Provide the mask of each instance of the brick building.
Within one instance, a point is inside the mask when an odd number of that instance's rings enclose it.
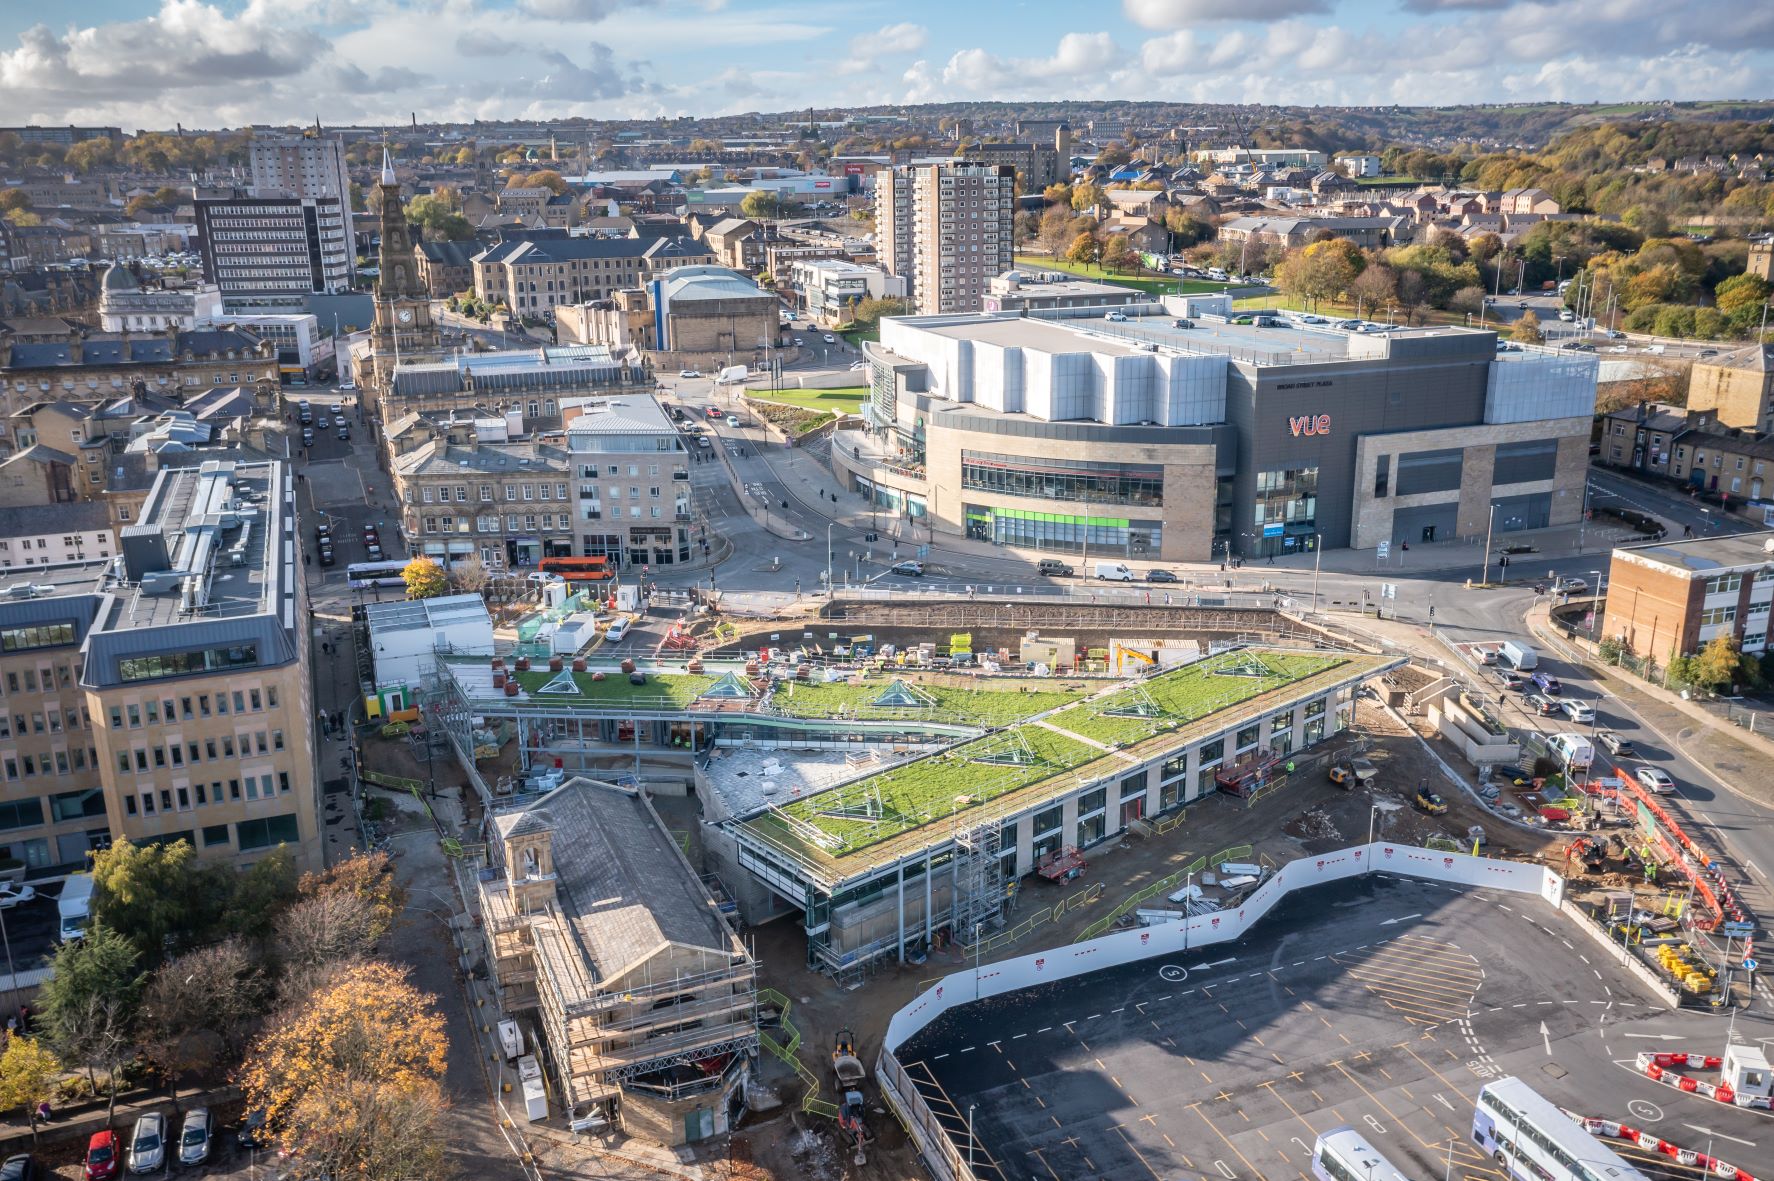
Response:
[[[1666,665],[1673,657],[1693,654],[1718,635],[1735,636],[1743,653],[1754,655],[1767,651],[1771,605],[1774,601],[1774,531],[1629,546],[1613,550],[1601,636],[1619,642],[1632,653]]]

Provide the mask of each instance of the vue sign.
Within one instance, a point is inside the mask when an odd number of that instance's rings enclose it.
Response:
[[[1327,414],[1294,416],[1289,418],[1289,425],[1292,435],[1296,437],[1329,435],[1331,428],[1331,415]]]

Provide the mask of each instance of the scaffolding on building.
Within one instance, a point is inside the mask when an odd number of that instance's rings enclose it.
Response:
[[[995,926],[1001,915],[1005,899],[1000,844],[1001,821],[994,819],[957,828],[951,865],[953,877],[951,927],[953,938],[964,943],[973,943],[988,926]]]

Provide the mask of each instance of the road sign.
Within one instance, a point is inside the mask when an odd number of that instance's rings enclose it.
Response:
[[[1719,929],[1721,933],[1732,938],[1749,938],[1755,935],[1757,929],[1755,923],[1739,921],[1723,923]]]
[[[1389,541],[1382,541],[1377,545],[1376,554],[1377,559],[1385,559],[1389,557],[1390,545]]]
[[[1270,537],[1281,536],[1284,531],[1284,524],[1280,522],[1266,523],[1263,527],[1263,535],[1265,538]]]
[[[1395,600],[1397,595],[1397,584],[1386,583],[1381,585],[1381,597],[1385,599],[1391,599]]]
[[[1758,968],[1757,960],[1750,958],[1742,961],[1741,967],[1746,971],[1753,972]]]
[[[918,558],[923,558],[929,556],[930,546],[927,544],[923,544],[918,547],[917,554]]]

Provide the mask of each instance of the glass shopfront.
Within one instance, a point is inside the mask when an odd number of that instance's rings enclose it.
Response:
[[[1087,556],[1148,558],[1160,553],[1163,524],[1159,521],[1030,512],[987,506],[966,505],[965,510],[967,537],[1019,548]]]
[[[1161,465],[1103,463],[1021,457],[962,450],[962,481],[964,489],[1051,500],[1126,505],[1153,508],[1162,506],[1163,470]]]

